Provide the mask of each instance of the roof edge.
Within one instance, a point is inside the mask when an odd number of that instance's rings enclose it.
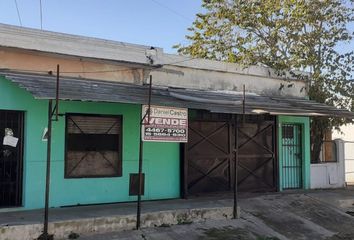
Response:
[[[138,64],[150,64],[150,59],[153,58],[155,64],[161,64],[166,66],[183,67],[194,69],[234,73],[286,80],[296,80],[303,81],[293,76],[288,71],[280,74],[276,71],[268,67],[258,66],[251,66],[245,67],[238,64],[219,61],[196,58],[174,54],[170,54],[164,53],[162,48],[116,41],[57,32],[5,24],[0,24],[0,47],[34,51],[52,54],[58,54],[70,56],[119,62]],[[309,78],[309,73],[303,72],[297,72],[295,73]],[[155,52],[151,52],[152,48]]]

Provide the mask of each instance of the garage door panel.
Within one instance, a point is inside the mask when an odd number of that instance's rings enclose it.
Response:
[[[231,191],[233,187],[235,156],[234,151],[236,148],[236,128],[233,122],[227,121],[214,122],[199,120],[201,121],[190,121],[190,130],[189,141],[186,145],[186,158],[188,163],[187,176],[187,188],[188,194],[194,194]],[[274,121],[255,121],[252,115],[243,126],[238,128],[238,142],[239,150],[238,159],[239,163],[238,168],[238,187],[240,191],[254,192],[255,191],[276,191],[276,168],[274,130]]]
[[[204,124],[201,122],[192,122],[189,127],[190,131],[189,130],[189,135],[188,150],[193,154],[198,156],[203,155],[218,155],[221,153],[226,153],[229,151],[228,140],[228,127],[227,123],[221,122],[204,122]]]
[[[189,167],[189,171],[188,175],[189,179],[188,184],[189,192],[192,193],[225,191],[229,190],[229,164],[228,159],[219,159],[209,159],[201,160],[197,162],[196,161],[192,162],[190,160]]]

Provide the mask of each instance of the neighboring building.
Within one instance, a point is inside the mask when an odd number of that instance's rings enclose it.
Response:
[[[334,129],[332,135],[333,139],[337,139],[336,138],[344,140],[344,149],[345,169],[345,180],[348,185],[354,185],[354,124],[349,124],[340,127],[340,131]]]
[[[239,147],[239,160],[238,183],[240,191],[277,191],[300,188],[306,189],[310,187],[310,153],[309,116],[328,115],[354,117],[352,113],[307,100],[307,82],[276,75],[271,69],[259,67],[242,68],[238,65],[221,62],[189,58],[163,53],[163,49],[10,26],[0,24],[0,136],[2,140],[6,134],[19,138],[17,143],[11,142],[0,146],[0,208],[13,207],[28,209],[42,208],[44,204],[46,153],[47,143],[44,136],[47,120],[48,99],[54,99],[56,95],[56,65],[60,64],[59,119],[53,123],[50,207],[132,201],[136,201],[136,196],[131,196],[130,181],[138,169],[141,112],[142,104],[147,104],[149,88],[146,84],[150,74],[153,80],[152,105],[187,108],[189,113],[189,128],[188,143],[145,142],[143,169],[145,176],[144,200],[178,198],[231,191],[233,185],[235,148]],[[243,103],[243,84],[246,90],[244,108]],[[243,110],[246,115],[242,118]]]

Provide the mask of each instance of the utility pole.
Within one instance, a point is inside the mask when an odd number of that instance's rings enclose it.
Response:
[[[150,120],[150,112],[151,104],[152,84],[152,75],[150,75],[149,85],[148,104],[148,108],[145,114],[142,111],[143,116],[140,122],[140,137],[139,154],[139,158],[138,179],[138,192],[137,207],[137,211],[136,230],[140,229],[141,221],[141,200],[143,181],[142,173],[143,159],[143,147],[144,141],[143,143],[142,128],[143,124],[145,124],[144,120],[145,120],[147,116],[148,122],[149,124]]]
[[[41,240],[53,240],[54,238],[52,234],[48,234],[49,212],[50,189],[50,184],[51,162],[51,151],[52,129],[52,122],[54,121],[58,121],[59,110],[59,72],[60,68],[58,63],[57,67],[56,84],[56,93],[55,91],[56,97],[56,103],[53,110],[53,100],[49,98],[48,107],[48,115],[47,138],[47,152],[46,169],[46,173],[45,196],[44,218],[43,229],[43,233],[36,239]],[[53,116],[55,112],[55,118],[53,121]]]

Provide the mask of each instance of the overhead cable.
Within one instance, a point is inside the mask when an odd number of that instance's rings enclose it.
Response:
[[[190,22],[190,21],[194,22],[193,21],[191,18],[187,17],[184,15],[175,10],[164,4],[163,4],[156,0],[150,0],[161,7],[166,9],[178,16],[185,19],[186,20]]]
[[[23,27],[22,22],[19,10],[17,0],[14,0],[17,12],[18,19],[21,27],[22,25]]]
[[[42,9],[42,0],[39,0],[40,8],[40,29],[43,30],[43,24]]]

